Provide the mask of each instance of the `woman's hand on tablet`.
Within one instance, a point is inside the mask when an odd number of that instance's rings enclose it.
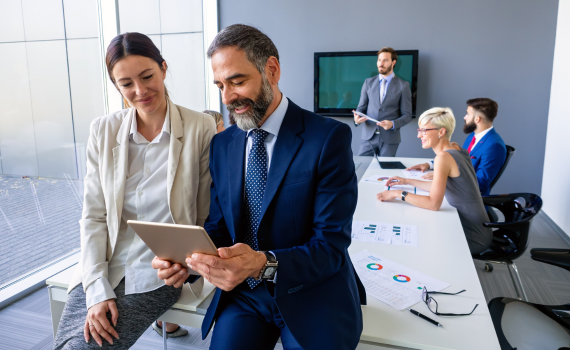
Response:
[[[225,291],[230,291],[249,277],[258,278],[261,270],[267,261],[265,254],[251,249],[248,244],[238,243],[233,246],[218,249],[219,257],[211,255],[194,253],[191,258],[187,258],[186,261],[190,268],[199,273],[210,282],[219,288]]]
[[[185,282],[189,275],[186,269],[177,263],[173,264],[169,261],[158,259],[160,258],[155,257],[152,262],[152,267],[157,270],[157,275],[160,279],[164,280],[166,285],[173,286],[176,288],[180,288]]]

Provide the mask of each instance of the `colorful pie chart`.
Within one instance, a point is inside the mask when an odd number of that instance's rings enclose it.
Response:
[[[371,263],[367,265],[367,268],[371,270],[380,270],[384,267],[382,265],[375,263]]]
[[[393,278],[394,280],[398,282],[405,283],[409,282],[411,280],[408,276],[402,275],[395,275]]]

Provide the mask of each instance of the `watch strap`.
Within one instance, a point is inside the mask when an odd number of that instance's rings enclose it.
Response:
[[[278,262],[274,255],[272,253],[265,251],[263,251],[267,259],[267,261],[260,271],[259,277],[255,279],[258,280],[273,280],[278,266]],[[268,268],[270,268],[274,270],[274,272],[269,276],[265,276],[265,273]]]

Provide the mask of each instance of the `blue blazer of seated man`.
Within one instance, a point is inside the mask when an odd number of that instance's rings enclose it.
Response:
[[[363,327],[361,304],[365,303],[365,291],[356,274],[347,251],[351,241],[351,224],[357,201],[357,183],[351,148],[351,130],[347,125],[302,109],[284,96],[277,86],[281,73],[277,49],[267,36],[255,28],[238,24],[226,28],[219,33],[208,50],[217,86],[235,124],[214,137],[210,146],[211,202],[209,216],[204,226],[218,250],[220,257],[196,254],[187,260],[188,264],[217,287],[202,325],[203,338],[207,335],[215,321],[210,350],[273,349],[279,337],[285,349],[356,349]]]
[[[498,104],[494,101],[488,98],[475,98],[467,101],[467,112],[464,118],[465,124],[462,130],[468,135],[462,147],[469,152],[472,163],[475,170],[481,195],[485,196],[490,194],[490,184],[498,174],[506,159],[507,153],[505,144],[500,136],[493,127],[493,122],[497,115],[498,109]],[[426,164],[422,164],[409,168],[424,171],[429,168],[433,170],[433,160]],[[430,179],[433,174],[432,172],[423,178]]]
[[[498,109],[498,104],[494,101],[488,98],[475,98],[467,101],[467,112],[465,118],[464,132],[469,134],[462,147],[469,152],[474,169],[475,169],[480,191],[482,195],[490,195],[490,184],[498,174],[506,159],[507,153],[505,144],[501,137],[496,131],[493,126],[493,122],[497,115]]]

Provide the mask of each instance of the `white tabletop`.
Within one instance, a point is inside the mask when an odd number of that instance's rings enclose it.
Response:
[[[445,201],[439,211],[432,211],[415,207],[402,201],[381,202],[376,199],[376,193],[385,190],[383,185],[365,182],[361,180],[358,186],[358,201],[354,220],[413,225],[418,226],[419,246],[415,247],[377,244],[354,241],[349,248],[349,253],[354,254],[366,249],[381,256],[451,284],[444,292],[456,292],[466,289],[462,294],[455,296],[433,296],[439,302],[439,312],[456,313],[466,313],[471,311],[475,304],[480,304],[472,315],[457,317],[440,317],[431,313],[423,303],[416,304],[412,308],[440,322],[445,328],[439,328],[413,315],[408,310],[398,311],[367,294],[368,305],[362,307],[364,320],[364,328],[361,339],[370,342],[408,347],[416,349],[464,349],[491,350],[500,348],[484,296],[458,215],[456,210]],[[394,176],[403,176],[402,170],[382,170],[377,161],[373,160],[362,179],[377,175]],[[379,158],[384,161],[401,161],[406,167],[425,162],[428,159],[408,158]]]

